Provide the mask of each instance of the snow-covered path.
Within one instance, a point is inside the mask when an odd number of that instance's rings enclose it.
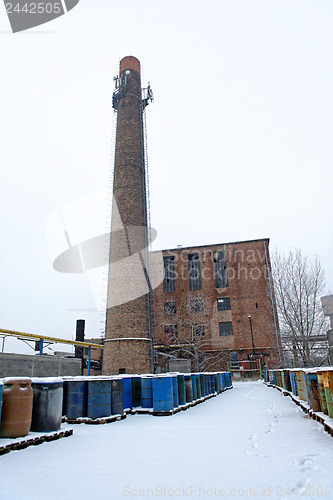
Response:
[[[234,383],[234,388],[193,408],[170,417],[130,416],[124,421],[99,426],[80,425],[74,426],[74,436],[0,456],[1,469],[0,498],[4,500],[87,500],[120,500],[128,498],[252,498],[290,499],[299,497],[318,499],[333,498],[333,439],[325,433],[322,426],[305,415],[289,398],[259,382]]]

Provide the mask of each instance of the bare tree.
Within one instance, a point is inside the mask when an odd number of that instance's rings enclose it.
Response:
[[[171,315],[168,314],[165,320],[164,331],[164,343],[167,348],[168,354],[179,359],[191,359],[192,371],[211,371],[220,368],[222,362],[228,360],[228,358],[224,359],[226,355],[220,351],[212,348],[212,342],[209,330],[209,310],[211,305],[204,295],[199,290],[195,296],[185,297],[185,292],[182,296],[176,313],[176,308],[172,312],[174,302],[166,303],[164,307],[170,303]]]
[[[306,367],[320,365],[327,360],[327,345],[325,327],[325,321],[319,297],[324,293],[325,281],[324,271],[318,256],[311,260],[301,254],[301,249],[291,250],[287,256],[282,255],[275,250],[272,257],[272,268],[275,293],[282,339],[286,360],[293,360],[294,365]]]

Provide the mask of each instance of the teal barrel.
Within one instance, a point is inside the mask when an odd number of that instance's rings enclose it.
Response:
[[[124,376],[122,377],[123,381],[123,385],[124,403],[124,408],[125,410],[132,409],[132,381],[131,377]]]
[[[87,417],[93,419],[109,416],[111,415],[111,379],[107,378],[106,379],[98,378],[93,377],[88,380],[88,386],[87,409]]]
[[[200,374],[198,372],[196,375],[197,389],[198,400],[199,399],[202,397],[201,384]]]
[[[201,397],[200,379],[200,375],[197,373],[195,373],[194,376],[195,376],[196,384],[196,399],[200,399]]]
[[[320,412],[322,411],[320,403],[320,402],[317,373],[306,373],[306,383],[308,402],[311,408],[316,412]]]
[[[227,377],[228,387],[231,388],[232,386],[232,377],[230,372],[227,372]]]
[[[141,396],[142,408],[152,408],[153,406],[153,377],[149,376],[141,376]]]
[[[158,375],[153,378],[153,408],[154,412],[169,413],[167,412],[173,411],[174,406],[173,403],[173,390],[172,377],[168,375]]]
[[[211,373],[210,375],[209,373],[210,384],[210,388],[211,394],[215,393],[215,374]]]
[[[185,384],[186,402],[187,403],[192,402],[193,400],[193,394],[192,383],[192,379],[190,374],[186,374],[185,376],[184,374]]]
[[[88,384],[87,379],[74,378],[72,379],[68,378],[67,380],[64,380],[64,395],[63,414],[67,416],[70,419],[74,419],[87,416],[87,404]]]
[[[294,395],[297,396],[298,396],[297,378],[296,372],[291,371],[290,373],[290,377],[291,389]]]
[[[206,386],[205,375],[206,374],[202,373],[200,375],[200,381],[201,393],[201,397],[205,397],[207,395],[206,392]]]
[[[206,395],[207,397],[210,393],[210,386],[209,375],[206,373],[204,373],[205,381],[205,389]]]
[[[124,400],[123,383],[123,379],[120,377],[112,377],[111,384],[111,414],[114,415],[123,415],[124,411]]]
[[[186,402],[185,380],[183,374],[179,374],[178,376],[177,374],[178,390],[178,396],[179,406],[184,405]]]
[[[139,376],[133,376],[131,377],[132,385],[132,404],[133,408],[136,407],[140,407],[142,406],[141,395],[141,377]]]
[[[33,403],[31,425],[30,430],[34,432],[46,432],[59,430],[61,426],[62,418],[63,392],[63,379],[49,378],[42,379],[34,378],[32,379],[33,397]]]
[[[172,378],[173,390],[173,402],[174,408],[177,408],[179,405],[178,384],[178,380],[177,375],[172,375],[171,378]]]
[[[198,399],[197,392],[197,384],[195,374],[191,374],[192,390],[193,396],[193,400],[194,400]]]

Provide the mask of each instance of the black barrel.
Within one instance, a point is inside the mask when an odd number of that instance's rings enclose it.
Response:
[[[119,378],[113,378],[111,384],[111,414],[113,415],[118,414],[122,415],[124,412],[124,400],[123,383],[123,379]]]
[[[63,390],[63,381],[60,379],[54,379],[50,378],[40,379],[34,378],[32,380],[33,396],[33,402],[31,426],[30,430],[34,432],[45,432],[59,430],[61,426],[62,416]]]

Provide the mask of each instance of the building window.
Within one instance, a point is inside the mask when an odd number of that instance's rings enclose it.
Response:
[[[174,292],[175,290],[175,276],[176,278],[175,267],[174,256],[165,256],[167,257],[163,257],[164,269],[164,292]]]
[[[194,254],[188,254],[188,261],[189,283],[189,289],[190,291],[194,290],[198,290],[201,289],[201,284],[200,261],[200,256],[199,252]]]
[[[165,302],[164,305],[164,314],[167,315],[171,315],[176,314],[176,302]]]
[[[203,337],[205,337],[205,328],[203,324],[193,324],[191,330],[192,328],[192,340],[197,339]]]
[[[165,325],[164,329],[165,341],[165,345],[169,345],[174,343],[177,342],[177,325]]]
[[[218,298],[217,301],[217,307],[218,311],[224,311],[229,310],[231,309],[230,304],[230,299],[229,297],[225,297],[223,298]]]
[[[224,288],[228,286],[227,271],[226,260],[224,251],[216,251],[218,252],[214,252],[214,266],[215,284],[216,288]]]
[[[228,336],[233,335],[232,328],[232,322],[219,322],[219,335],[222,336]]]
[[[203,301],[200,299],[193,299],[195,300],[190,300],[190,312],[192,313],[196,313],[203,312]]]

